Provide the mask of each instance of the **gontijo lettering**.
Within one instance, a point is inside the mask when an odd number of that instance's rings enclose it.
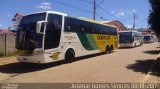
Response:
[[[97,40],[110,40],[110,36],[106,36],[98,35],[97,38]]]

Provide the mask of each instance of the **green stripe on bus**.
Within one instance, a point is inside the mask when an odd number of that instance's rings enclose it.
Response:
[[[91,47],[93,47],[91,48],[95,50],[99,48],[97,46],[95,40],[93,36],[93,34],[86,34],[86,36],[90,44]]]
[[[81,42],[81,43],[86,50],[93,50],[93,49],[90,44],[87,37],[86,37],[85,33],[80,33],[78,32],[77,34]]]

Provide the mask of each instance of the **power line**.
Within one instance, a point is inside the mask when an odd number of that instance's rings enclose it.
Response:
[[[85,0],[79,0],[85,2],[86,2],[90,4],[94,3],[93,2]]]
[[[96,6],[98,7],[102,5],[101,4],[105,1],[103,0],[99,3],[100,4]]]
[[[87,13],[91,13],[93,12],[85,9],[83,9],[79,8],[65,3],[54,0],[53,0],[55,3],[68,7],[81,10],[82,11],[89,12]],[[97,13],[94,14],[98,15],[101,19],[106,19],[104,18]],[[80,0],[83,1],[85,0]],[[88,3],[89,3],[89,2],[88,1]]]
[[[54,0],[54,2],[60,4],[64,6],[69,7],[76,9],[77,9],[90,13],[91,13],[93,12],[85,9],[83,9],[79,8],[65,3]],[[123,20],[119,18],[118,18],[112,14],[108,12],[100,6],[97,6],[102,9],[100,10],[102,10],[106,13],[112,16],[114,16],[114,17],[123,21],[125,22],[127,22]],[[106,20],[108,20],[99,14],[95,12],[95,14],[101,18],[101,19]],[[83,1],[85,0],[80,0]],[[89,3],[88,1],[87,3]]]
[[[102,0],[100,4],[98,5],[97,3],[96,6],[100,8],[105,12],[108,14],[117,18],[117,17],[107,11],[100,6],[101,4],[104,0]],[[87,1],[81,0],[80,0],[81,1],[86,2],[90,4],[93,4],[88,2]],[[119,18],[118,17],[118,19],[119,19]]]
[[[106,20],[106,18],[105,18],[96,12],[97,5],[98,6],[100,6],[103,2],[105,0],[103,0],[98,4],[100,5],[96,4],[95,0],[93,1],[95,2],[91,2],[86,0],[79,0],[81,1],[89,4],[93,4],[93,17],[94,21],[96,17],[95,15],[98,15],[101,19]]]
[[[124,22],[129,23],[124,20],[119,18],[113,14],[112,14],[103,8],[101,6],[101,2],[102,4],[104,0],[102,0],[99,5],[97,4],[96,3],[97,8],[99,8],[109,15],[114,17]],[[88,2],[85,0],[86,1],[82,0],[81,1],[91,4],[93,3]]]
[[[104,20],[108,20],[99,14],[97,12],[96,15],[97,15],[101,18],[100,19]]]
[[[91,13],[91,11],[84,9],[79,8],[71,5],[67,4],[54,0],[53,0],[54,2],[62,5],[76,9],[77,9],[88,12],[89,13]]]
[[[124,22],[126,22],[125,20],[119,18],[113,14],[107,11],[103,8],[100,6],[98,7],[106,13],[120,20]],[[127,23],[128,23],[129,22],[127,22]]]
[[[55,0],[53,0],[57,3],[63,5],[67,7],[71,7],[72,8],[77,9],[90,13],[92,13],[92,11],[87,10],[83,9],[70,5],[60,2],[59,2]],[[110,13],[100,6],[100,4],[98,5],[96,5],[102,9],[100,10],[102,10],[106,13],[112,16],[114,16],[114,17],[123,21],[126,22],[126,21],[123,20],[117,17],[113,14]],[[101,19],[106,20],[108,20],[102,16],[98,13],[96,12],[95,14],[101,18]],[[93,3],[85,0],[79,0],[90,4]],[[139,26],[146,26],[148,25],[144,25],[136,24]],[[102,2],[102,1],[101,0],[101,2]],[[129,22],[127,22],[127,23],[128,23]]]
[[[57,3],[63,5],[67,7],[71,7],[72,8],[77,9],[90,13],[92,13],[92,11],[87,10],[83,9],[70,5],[60,2],[53,0]],[[117,17],[113,14],[110,13],[100,6],[97,6],[106,13],[118,19],[127,23],[129,22],[125,22],[127,21],[121,19]],[[95,14],[99,17],[101,18],[99,19],[108,20],[102,16],[98,13],[96,12]],[[146,26],[148,25],[143,25],[137,24],[137,26]],[[82,0],[80,1],[85,1],[83,0]],[[89,3],[88,1],[87,3]]]

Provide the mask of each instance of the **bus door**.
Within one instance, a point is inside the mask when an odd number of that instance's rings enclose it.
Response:
[[[47,18],[48,21],[46,27],[45,36],[44,49],[47,50],[45,49],[50,49],[57,48],[59,46],[60,42],[61,33],[62,23],[62,16],[61,15],[49,14],[48,15],[48,20]]]

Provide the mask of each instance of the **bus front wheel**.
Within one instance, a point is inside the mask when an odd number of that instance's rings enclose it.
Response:
[[[75,57],[75,53],[74,52],[72,49],[70,49],[66,51],[65,55],[65,59],[67,63],[69,63],[73,61]]]

